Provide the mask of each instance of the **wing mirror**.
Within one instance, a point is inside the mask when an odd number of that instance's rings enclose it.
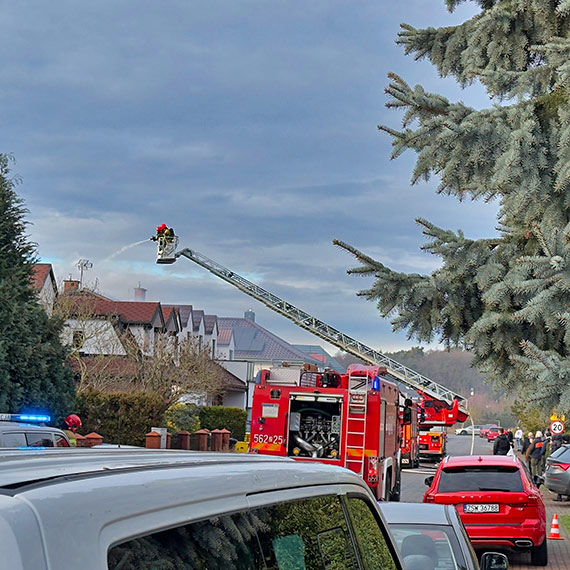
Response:
[[[508,559],[506,555],[501,553],[493,552],[486,552],[481,556],[480,566],[481,570],[506,570],[509,568]]]
[[[431,486],[432,482],[433,484],[434,476],[430,476],[425,479],[424,482],[426,486]]]

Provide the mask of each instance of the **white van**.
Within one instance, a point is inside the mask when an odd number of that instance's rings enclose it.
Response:
[[[0,450],[0,549],[3,567],[13,570],[68,570],[75,567],[84,570],[149,570],[158,568],[222,570],[287,569],[352,570],[363,569],[402,570],[402,563],[374,498],[361,478],[348,470],[318,463],[301,463],[290,459],[245,454],[189,452],[162,450],[100,448],[88,449]]]

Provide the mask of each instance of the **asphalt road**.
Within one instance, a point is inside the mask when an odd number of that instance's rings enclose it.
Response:
[[[421,502],[424,494],[427,488],[424,482],[425,478],[434,474],[437,464],[433,462],[422,462],[419,468],[413,469],[406,469],[402,471],[402,487],[401,500],[407,502]],[[447,454],[452,456],[463,455],[470,455],[473,442],[473,454],[480,455],[487,455],[492,453],[492,443],[488,443],[486,439],[476,436],[472,442],[472,436],[466,436],[448,435],[447,446]]]

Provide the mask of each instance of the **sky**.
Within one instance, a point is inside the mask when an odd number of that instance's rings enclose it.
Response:
[[[489,104],[483,88],[476,85],[462,91],[451,79],[441,79],[428,61],[416,61],[394,42],[402,21],[420,28],[458,24],[476,13],[475,3],[466,2],[453,14],[448,13],[442,0],[371,1],[286,1],[100,0],[96,2],[20,0],[4,4],[0,28],[0,114],[3,152],[16,158],[11,171],[22,180],[16,189],[28,208],[29,233],[42,262],[53,264],[57,280],[79,278],[78,259],[87,259],[93,266],[83,274],[83,283],[116,300],[132,300],[138,284],[147,290],[146,300],[171,304],[187,304],[219,316],[240,316],[251,307],[258,323],[291,343],[315,344],[317,338],[183,257],[172,265],[155,265],[155,244],[147,240],[163,222],[177,231],[181,246],[195,250],[377,351],[393,351],[419,345],[403,332],[393,333],[389,319],[381,319],[375,304],[355,295],[373,284],[373,279],[346,275],[357,263],[352,256],[332,244],[334,239],[345,241],[397,271],[429,273],[438,267],[439,259],[419,250],[425,239],[414,219],[421,217],[449,230],[463,229],[469,238],[494,236],[497,205],[463,201],[436,194],[437,180],[410,186],[414,157],[410,151],[392,162],[390,137],[376,129],[379,123],[399,128],[402,115],[385,107],[388,72],[395,72],[409,83],[479,108]]]

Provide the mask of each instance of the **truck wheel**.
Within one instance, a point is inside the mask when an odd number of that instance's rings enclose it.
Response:
[[[538,546],[531,548],[531,564],[537,566],[546,566],[548,563],[547,540],[545,538],[542,544]]]

